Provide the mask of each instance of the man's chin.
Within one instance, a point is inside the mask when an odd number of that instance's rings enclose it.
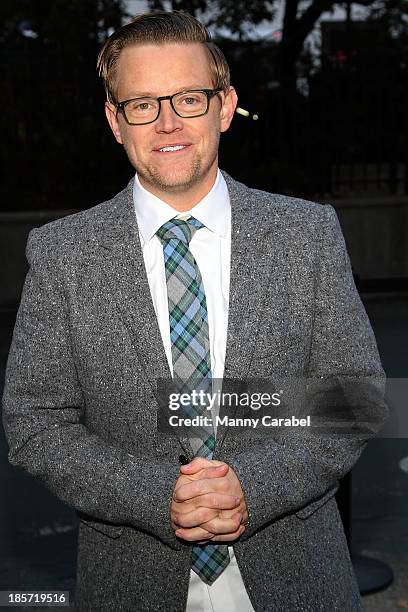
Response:
[[[153,186],[162,190],[175,193],[185,191],[200,181],[200,173],[198,168],[188,171],[190,172],[173,172],[165,173],[153,171],[143,177],[147,183],[149,183]]]

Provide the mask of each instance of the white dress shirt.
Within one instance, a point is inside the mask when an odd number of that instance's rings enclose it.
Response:
[[[181,217],[190,214],[206,226],[194,233],[190,243],[190,249],[200,270],[205,290],[207,305],[212,375],[214,379],[222,379],[224,370],[228,316],[231,240],[231,210],[228,191],[224,178],[218,169],[216,180],[210,192],[189,211],[178,213],[169,205],[142,187],[136,173],[133,194],[140,239],[148,281],[166,356],[171,371],[173,375],[166,279],[162,244],[156,234],[157,230],[166,222],[175,217]],[[229,547],[230,563],[217,580],[210,586],[206,585],[195,572],[191,570],[186,612],[254,612],[241,577],[232,547]]]

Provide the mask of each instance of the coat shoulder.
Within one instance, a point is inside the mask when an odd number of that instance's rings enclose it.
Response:
[[[130,183],[126,188],[110,199],[86,209],[52,221],[32,230],[29,235],[27,243],[27,253],[36,252],[46,253],[50,255],[72,251],[77,253],[81,250],[97,244],[101,235],[101,231],[105,232],[115,223],[116,213],[120,215],[120,210],[124,202],[131,197],[131,188]]]
[[[291,224],[318,224],[336,216],[333,206],[308,200],[298,197],[294,197],[276,193],[250,187],[233,179],[225,173],[223,173],[228,186],[232,201],[236,201],[252,211],[253,215],[264,217],[268,219]]]
[[[260,204],[268,208],[277,208],[285,214],[300,215],[305,214],[317,217],[325,216],[325,211],[328,205],[296,197],[264,191],[258,189],[250,188],[252,198]]]

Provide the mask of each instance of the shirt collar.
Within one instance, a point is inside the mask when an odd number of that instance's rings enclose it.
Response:
[[[133,197],[136,217],[143,244],[150,240],[164,223],[175,217],[190,214],[206,226],[209,230],[222,237],[226,237],[228,229],[228,216],[230,209],[230,203],[228,189],[224,178],[218,168],[216,180],[211,190],[204,198],[188,211],[179,213],[168,204],[142,187],[136,172],[133,190]]]

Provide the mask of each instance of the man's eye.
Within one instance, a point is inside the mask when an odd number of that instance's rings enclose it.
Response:
[[[182,98],[181,101],[182,104],[188,106],[196,105],[196,104],[200,103],[200,100],[198,96],[194,96],[190,95]]]
[[[148,102],[139,102],[141,103],[136,103],[134,106],[135,109],[138,110],[144,111],[149,109],[150,107],[150,103]]]
[[[134,101],[129,104],[127,108],[131,111],[138,112],[146,112],[150,110],[151,110],[152,106],[150,102],[151,101],[145,100],[143,101]]]

